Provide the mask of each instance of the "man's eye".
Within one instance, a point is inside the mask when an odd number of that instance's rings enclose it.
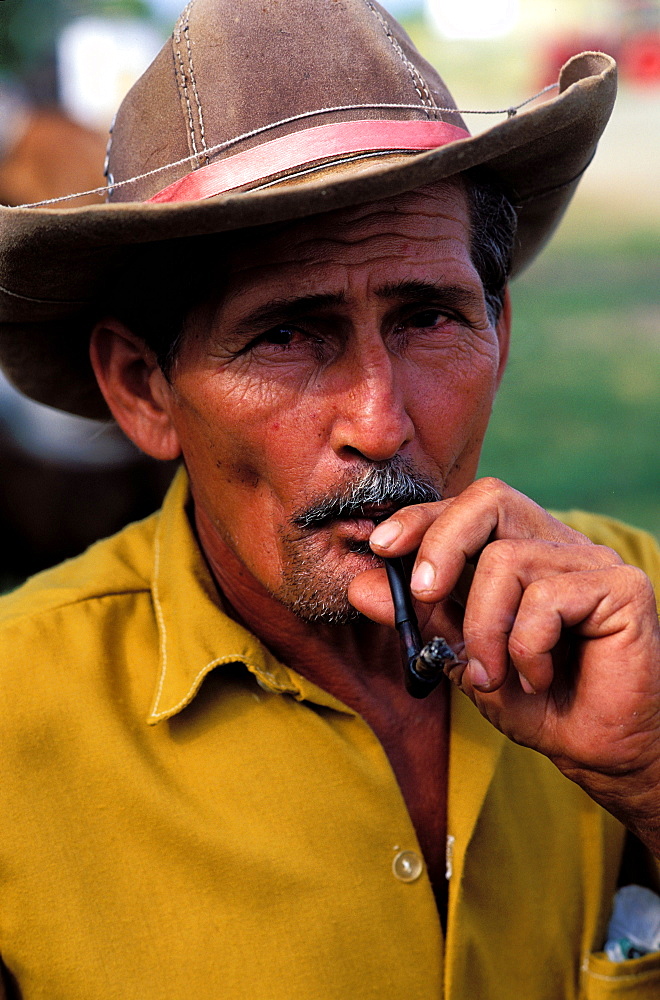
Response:
[[[307,356],[311,352],[318,354],[323,351],[323,339],[307,329],[282,324],[273,327],[256,336],[240,353],[263,353],[265,349],[267,355],[285,354],[290,352],[297,357]],[[280,349],[271,352],[270,348]]]
[[[267,345],[271,345],[283,348],[295,348],[301,351],[307,351],[311,350],[317,353],[323,350],[324,338],[318,335],[313,329],[284,325],[280,325],[271,328],[259,336],[252,344],[252,348]]]
[[[288,346],[300,332],[292,328],[284,326],[278,326],[267,331],[259,338],[261,342],[266,343],[284,346]]]
[[[450,318],[448,314],[438,309],[427,309],[413,314],[408,321],[408,326],[416,328],[428,328],[437,326],[441,322],[445,321]]]

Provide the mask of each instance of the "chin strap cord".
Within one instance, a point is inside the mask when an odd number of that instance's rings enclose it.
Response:
[[[397,109],[425,111],[425,106],[418,104],[358,104],[323,108],[301,113],[261,127],[205,149],[206,157],[226,149],[242,141],[283,125],[321,114],[357,110]],[[77,198],[97,195],[107,195],[109,189],[115,190],[165,172],[176,167],[199,163],[199,154],[195,154],[120,181],[109,180],[107,185],[50,199],[13,206],[14,209],[36,208],[66,202]],[[434,108],[435,112],[448,114],[473,115],[506,115],[510,119],[522,108],[548,92],[558,88],[558,83],[553,83],[516,105],[501,109],[488,110],[478,109]]]

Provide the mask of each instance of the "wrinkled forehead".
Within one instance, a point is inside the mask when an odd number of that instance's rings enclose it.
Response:
[[[263,280],[266,275],[279,271],[294,273],[296,268],[319,269],[336,265],[358,267],[370,261],[387,260],[420,248],[430,253],[447,244],[452,244],[453,252],[470,251],[470,215],[464,186],[459,179],[442,182],[411,192],[315,216],[245,231],[228,241],[222,259],[223,285]]]
[[[308,217],[239,232],[235,250],[245,252],[261,244],[267,245],[274,251],[276,247],[317,239],[349,239],[354,235],[378,231],[383,225],[390,226],[398,220],[403,230],[424,231],[436,225],[438,220],[454,218],[457,214],[467,217],[468,209],[465,184],[461,175],[416,190]]]
[[[299,260],[307,246],[329,244],[344,245],[395,227],[398,231],[432,239],[439,225],[454,220],[463,231],[470,228],[470,215],[466,182],[460,174],[414,191],[302,218],[225,232],[139,245],[127,248],[109,277],[109,285],[116,290],[119,284],[132,285],[139,274],[139,286],[146,291],[148,277],[161,278],[163,290],[171,292],[184,285],[190,288],[204,285],[210,273],[227,274],[261,258],[276,261],[279,256]]]

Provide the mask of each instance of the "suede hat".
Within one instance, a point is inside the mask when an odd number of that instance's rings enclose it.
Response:
[[[41,402],[88,417],[109,416],[89,364],[88,347],[93,303],[110,269],[119,263],[128,246],[229,231],[293,219],[400,194],[477,166],[486,166],[505,180],[519,212],[513,270],[517,274],[533,259],[557,225],[608,121],[616,93],[616,68],[610,56],[591,52],[575,56],[562,68],[555,97],[516,112],[475,137],[470,136],[450,94],[436,70],[421,57],[402,28],[374,0],[191,0],[176,24],[171,38],[122,102],[113,127],[108,151],[106,203],[76,206],[75,198],[37,206],[0,207],[0,363],[17,388]]]

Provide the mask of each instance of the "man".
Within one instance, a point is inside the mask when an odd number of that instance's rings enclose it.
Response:
[[[24,997],[345,997],[550,998],[613,995],[635,983],[635,997],[656,995],[660,981],[658,954],[616,964],[601,955],[628,826],[657,855],[660,849],[658,730],[660,637],[649,573],[660,579],[660,553],[648,537],[587,515],[568,527],[501,482],[473,480],[490,409],[506,361],[510,323],[506,273],[520,270],[552,230],[593,150],[614,98],[611,60],[591,53],[567,64],[554,99],[471,140],[439,78],[380,7],[364,0],[227,5],[199,0],[186,8],[168,45],[125,101],[115,124],[108,164],[110,205],[6,214],[4,361],[18,383],[43,400],[97,416],[105,404],[136,444],[155,458],[185,460],[161,513],[26,585],[4,604],[2,692],[4,728],[1,947],[9,989]],[[416,553],[411,584],[424,637],[442,635],[458,654],[448,671],[463,693],[444,683],[420,702],[406,694],[383,558]],[[518,237],[514,244],[508,185],[516,189]],[[88,344],[97,384],[85,367]]]

